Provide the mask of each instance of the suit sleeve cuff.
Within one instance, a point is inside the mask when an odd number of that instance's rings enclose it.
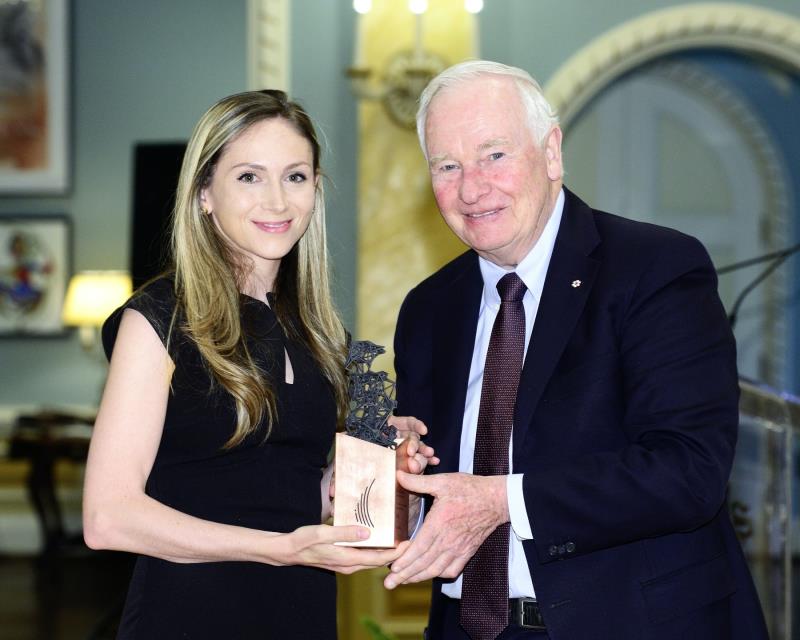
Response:
[[[507,495],[511,526],[518,539],[523,540],[533,539],[532,530],[525,505],[523,491],[522,482],[524,474],[511,474],[507,476]]]

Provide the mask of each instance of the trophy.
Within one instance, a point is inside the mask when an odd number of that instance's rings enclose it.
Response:
[[[386,351],[383,347],[368,341],[356,341],[351,344],[346,365],[349,375],[350,408],[345,421],[346,433],[336,433],[334,525],[361,525],[371,529],[371,535],[367,540],[349,543],[336,543],[351,546],[389,548],[408,538],[408,521],[409,495],[396,483],[396,464],[397,430],[386,423],[397,403],[393,400],[394,384],[383,371],[371,371],[373,359]]]

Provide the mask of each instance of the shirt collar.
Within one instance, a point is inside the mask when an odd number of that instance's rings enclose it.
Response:
[[[553,210],[542,234],[529,252],[517,266],[514,270],[523,281],[531,294],[538,302],[541,298],[547,270],[553,250],[563,211],[565,198],[563,188],[559,193]],[[488,306],[499,307],[501,301],[497,289],[497,282],[510,271],[503,268],[479,256],[479,264],[484,284],[483,303]]]

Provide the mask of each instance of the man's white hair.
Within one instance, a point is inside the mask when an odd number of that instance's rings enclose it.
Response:
[[[514,82],[526,113],[528,126],[536,142],[541,145],[553,126],[558,125],[558,118],[555,111],[546,99],[538,82],[527,72],[521,69],[495,62],[482,60],[472,60],[453,65],[432,79],[421,94],[416,118],[418,138],[424,154],[428,159],[428,152],[426,146],[425,131],[429,108],[432,100],[439,91],[480,77],[493,76],[510,78]]]

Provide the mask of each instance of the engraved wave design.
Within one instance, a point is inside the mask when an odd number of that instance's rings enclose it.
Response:
[[[367,488],[363,491],[355,508],[355,516],[358,523],[371,528],[375,526],[372,520],[369,507],[369,499],[372,488],[375,482],[374,478]]]

